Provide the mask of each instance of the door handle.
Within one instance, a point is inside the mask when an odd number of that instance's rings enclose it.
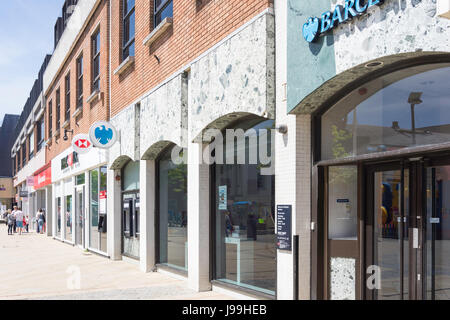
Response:
[[[413,228],[413,247],[414,249],[418,249],[419,247],[419,232],[418,228]]]

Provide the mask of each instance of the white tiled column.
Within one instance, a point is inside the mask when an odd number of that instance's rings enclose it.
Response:
[[[191,289],[198,291],[207,291],[211,290],[210,275],[210,244],[210,223],[209,200],[210,195],[209,186],[209,165],[201,163],[202,156],[203,144],[189,143],[188,150],[188,284]]]
[[[144,272],[148,272],[152,270],[155,265],[155,247],[156,243],[155,238],[155,166],[155,160],[141,160],[140,163],[140,269]]]
[[[52,185],[50,185],[45,188],[45,200],[46,220],[46,232],[47,236],[51,236],[54,235],[53,231],[53,227],[54,223],[53,214],[54,210],[53,209],[53,200]]]
[[[122,235],[121,230],[121,180],[116,180],[116,176],[121,176],[120,170],[108,170],[107,177],[107,195],[108,193],[107,202],[107,229],[108,253],[109,257],[113,260],[120,260],[122,255],[121,254],[121,239]]]
[[[299,235],[299,244],[298,257],[299,269],[298,290],[299,299],[310,299],[310,263],[311,259],[310,246],[311,168],[311,128],[309,115],[301,116],[287,114],[287,86],[291,85],[287,81],[287,14],[288,10],[286,1],[276,0],[275,5],[276,19],[276,89],[276,126],[286,125],[288,129],[287,134],[276,133],[275,158],[275,205],[292,205],[292,236]],[[294,251],[277,251],[277,298],[281,300],[294,300]]]

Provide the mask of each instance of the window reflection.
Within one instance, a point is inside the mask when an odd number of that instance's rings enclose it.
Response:
[[[187,252],[188,248],[187,231],[187,164],[174,164],[171,160],[171,152],[173,148],[170,148],[161,158],[159,162],[159,235],[160,242],[159,262],[180,269],[187,271]]]
[[[441,65],[417,67],[392,73],[368,83],[349,94],[323,115],[321,127],[322,133],[322,146],[321,155],[322,159],[335,159],[370,153],[395,150],[412,146],[435,144],[450,141],[450,114],[447,109],[450,99],[450,67]]]
[[[261,175],[262,165],[258,156],[257,164],[235,164],[231,165],[219,164],[215,165],[215,180],[214,184],[216,196],[215,209],[215,248],[216,252],[215,279],[270,294],[274,294],[276,289],[276,252],[274,198],[274,175]],[[240,128],[247,130],[251,128],[273,128],[274,121],[260,121],[258,125],[254,127],[254,122],[241,125]],[[271,150],[270,139],[270,131],[265,142],[267,150]],[[248,156],[249,144],[249,139],[247,134],[245,148]],[[235,155],[235,163],[237,163],[237,156]],[[237,144],[235,140],[235,149],[237,149]],[[226,158],[226,146],[224,152]]]

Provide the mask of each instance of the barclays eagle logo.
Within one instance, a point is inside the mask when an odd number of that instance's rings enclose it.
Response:
[[[312,42],[316,40],[318,38],[319,34],[319,19],[316,17],[310,17],[307,22],[303,25],[303,35],[304,39],[308,42]]]
[[[94,132],[96,140],[101,144],[104,145],[106,145],[112,140],[113,136],[113,130],[110,128],[106,129],[105,125],[100,125],[102,126],[97,127]]]

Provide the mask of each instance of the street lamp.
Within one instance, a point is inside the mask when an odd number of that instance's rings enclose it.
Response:
[[[408,102],[411,106],[411,119],[412,133],[413,145],[416,145],[416,137],[415,118],[415,106],[421,104],[423,101],[421,99],[423,92],[411,92],[408,99]]]

